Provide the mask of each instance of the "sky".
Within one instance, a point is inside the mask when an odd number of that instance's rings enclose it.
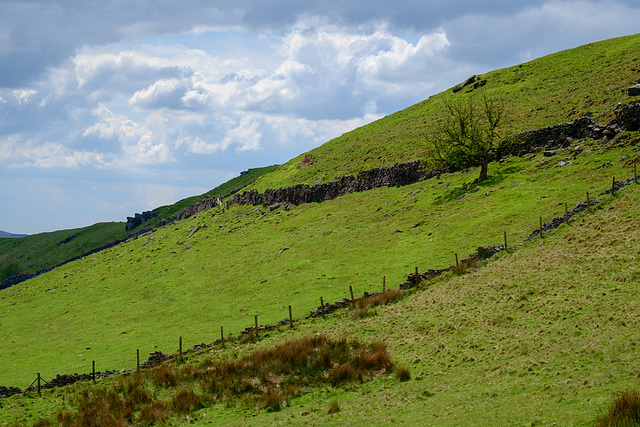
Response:
[[[640,3],[636,0],[473,0],[318,1],[282,0],[0,0],[0,230],[29,234],[88,226],[98,222],[125,221],[128,216],[205,192],[251,168],[283,163],[337,136],[416,103],[453,86],[473,75],[521,63],[558,51],[609,38],[638,33]]]

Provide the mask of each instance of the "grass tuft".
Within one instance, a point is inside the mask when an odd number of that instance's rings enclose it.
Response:
[[[408,368],[407,368],[403,366],[397,366],[395,370],[396,377],[398,380],[402,382],[410,380],[411,376]]]
[[[636,390],[622,392],[615,400],[614,400],[605,414],[601,415],[596,424],[597,427],[609,427],[636,426],[640,425],[640,391]]]

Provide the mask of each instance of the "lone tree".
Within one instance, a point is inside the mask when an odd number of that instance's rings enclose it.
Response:
[[[498,128],[505,118],[505,110],[503,102],[489,99],[484,91],[478,100],[471,97],[461,100],[443,101],[445,116],[436,128],[432,140],[432,154],[436,163],[441,167],[459,168],[469,166],[481,166],[480,174],[476,182],[481,182],[488,177],[488,165],[490,158],[490,153],[499,140]]]

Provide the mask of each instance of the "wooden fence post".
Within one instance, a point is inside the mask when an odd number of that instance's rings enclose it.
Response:
[[[255,326],[255,332],[257,338],[258,335],[258,315],[256,315],[254,316]]]
[[[387,292],[386,291],[386,276],[383,276],[383,293]]]
[[[355,301],[354,300],[354,296],[352,286],[350,285],[349,287],[351,299],[351,302]]]
[[[540,219],[539,224],[540,222],[539,231],[540,237],[542,237],[543,229],[543,221],[542,216],[540,216]]]
[[[222,347],[226,346],[225,345],[224,340],[224,333],[223,326],[221,326],[221,339]]]
[[[179,355],[181,361],[182,359],[182,355],[183,357],[182,350],[182,336],[180,336],[179,339]]]
[[[459,262],[458,255],[456,252],[455,254],[456,270],[459,270]]]
[[[507,238],[507,234],[505,230],[504,233],[504,245],[505,251],[508,251]]]
[[[615,177],[613,177],[612,180],[611,194],[613,195],[615,190]]]
[[[587,211],[590,212],[590,204],[589,193],[587,190],[586,194],[587,200]]]
[[[634,183],[637,183],[637,165],[638,164],[634,163]]]
[[[95,362],[96,361],[92,361],[92,377],[94,384],[96,380],[96,379]]]
[[[290,327],[293,328],[292,310],[292,309],[291,305],[288,306],[289,312],[289,317],[290,323]]]
[[[568,225],[569,224],[569,220],[568,211],[567,203],[564,203],[565,213],[565,221]]]
[[[320,297],[321,307],[321,312],[323,319],[325,316],[325,310],[324,306],[323,297]]]
[[[137,372],[141,371],[140,370],[140,352],[138,348],[137,350]]]
[[[37,373],[37,390],[39,397],[41,394],[41,377],[40,373]]]

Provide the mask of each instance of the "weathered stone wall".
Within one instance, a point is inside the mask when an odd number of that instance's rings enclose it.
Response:
[[[401,186],[411,184],[445,172],[444,170],[426,171],[423,163],[418,161],[398,164],[387,168],[378,168],[362,171],[355,177],[351,175],[344,176],[337,180],[321,184],[310,186],[306,184],[299,184],[289,187],[284,187],[277,189],[267,189],[264,193],[260,193],[256,190],[247,191],[235,195],[228,201],[229,205],[237,204],[242,205],[261,205],[292,204],[297,205],[305,203],[318,202],[334,199],[343,195],[385,186]]]

